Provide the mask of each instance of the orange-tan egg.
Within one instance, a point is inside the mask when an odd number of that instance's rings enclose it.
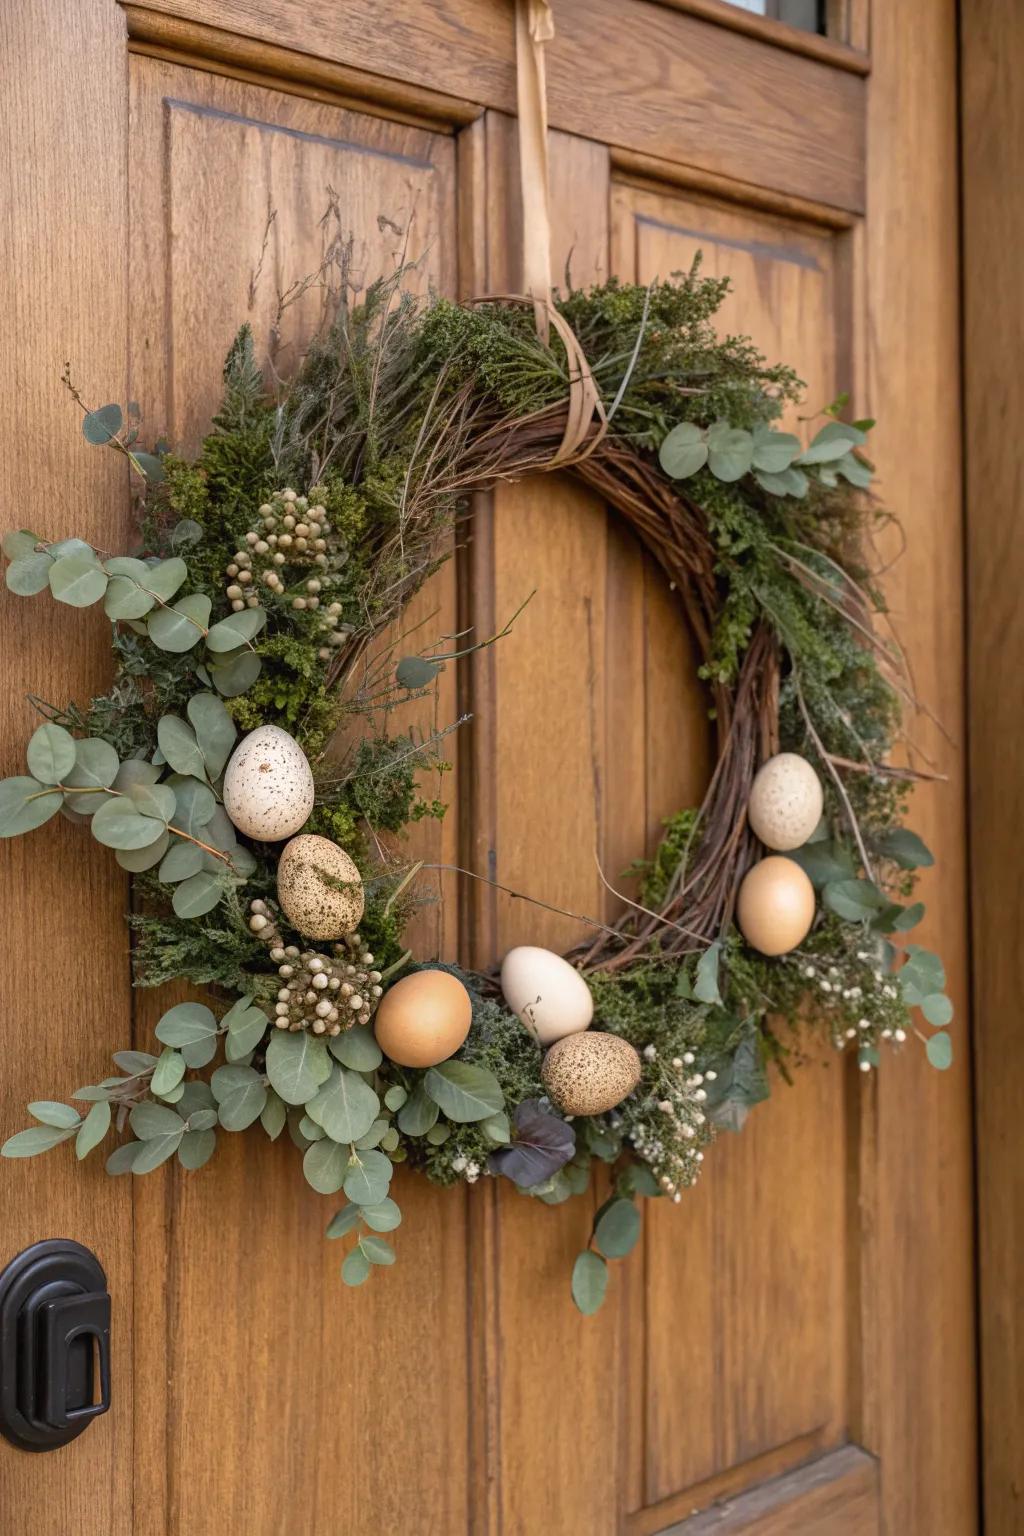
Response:
[[[472,1008],[470,996],[463,984],[447,972],[428,969],[412,973],[395,983],[385,994],[378,1008],[374,1025],[377,1043],[389,1059],[402,1066],[424,1068],[436,1065],[450,1057],[464,1042],[471,1026]]]
[[[793,860],[780,856],[768,856],[752,867],[741,883],[737,903],[737,921],[744,936],[753,948],[770,957],[785,954],[800,944],[809,931],[815,915],[815,894],[810,878]]]

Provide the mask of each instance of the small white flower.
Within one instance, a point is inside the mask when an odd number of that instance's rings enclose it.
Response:
[[[713,1070],[709,1069],[704,1074],[706,1081],[712,1082],[716,1080],[718,1074]]]
[[[859,1068],[861,1072],[866,1073],[870,1072],[871,1068],[871,1063],[867,1060],[861,1060],[859,1063]]]
[[[897,1042],[902,1043],[906,1040],[906,1033],[903,1029],[899,1028],[894,1031],[894,1037]]]
[[[649,1062],[656,1060],[656,1048],[651,1044],[649,1044],[643,1048],[643,1057]]]
[[[822,980],[820,983],[820,989],[826,993],[830,993],[832,990],[831,984],[826,980]]]
[[[684,1053],[682,1060],[685,1065],[692,1065],[695,1059],[694,1053],[689,1051]]]
[[[462,1173],[467,1167],[467,1157],[459,1155],[452,1159],[451,1166],[456,1173]]]
[[[805,977],[812,978],[816,975],[816,968],[812,965],[807,965],[804,972]]]

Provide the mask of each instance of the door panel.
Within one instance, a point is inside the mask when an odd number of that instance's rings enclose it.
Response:
[[[605,1190],[550,1211],[489,1180],[460,1195],[400,1179],[399,1264],[360,1293],[343,1290],[323,1228],[332,1207],[303,1185],[291,1146],[231,1138],[200,1176],[169,1168],[131,1184],[59,1161],[0,1168],[0,1215],[14,1247],[43,1235],[37,1214],[99,1248],[116,1294],[115,1412],[55,1457],[21,1458],[0,1444],[0,1482],[27,1536],[189,1536],[239,1529],[261,1536],[460,1536],[650,1536],[662,1530],[969,1536],[974,1527],[970,1153],[965,1070],[926,1079],[920,1059],[890,1064],[876,1086],[827,1056],[812,1063],[707,1157],[705,1181],[677,1207],[649,1207],[643,1246],[617,1270],[606,1309],[586,1321],[570,1305],[567,1273]],[[16,172],[11,216],[0,219],[20,332],[8,349],[24,367],[3,390],[14,447],[10,498],[46,502],[54,529],[118,546],[128,525],[124,478],[53,406],[61,360],[81,357],[92,390],[141,400],[149,429],[193,447],[217,399],[221,356],[248,304],[250,276],[270,225],[251,317],[265,342],[279,291],[317,265],[330,186],[364,281],[390,268],[408,238],[422,292],[511,291],[521,282],[511,9],[506,0],[286,1],[158,0],[159,8],[27,0],[4,25],[25,66],[0,112]],[[558,0],[549,67],[555,281],[640,280],[685,268],[700,246],[708,270],[735,278],[722,322],[801,370],[811,411],[848,386],[858,410],[877,410],[882,491],[911,532],[911,557],[887,581],[926,696],[956,736],[960,713],[953,8],[919,0],[876,9],[873,56],[736,25],[710,0]],[[460,532],[458,553],[406,616],[429,639],[472,625],[485,638],[537,589],[508,638],[444,672],[436,708],[390,722],[424,731],[473,714],[454,742],[453,809],[442,828],[417,828],[415,852],[599,920],[620,911],[630,860],[655,846],[664,814],[699,798],[710,771],[708,723],[693,641],[660,574],[597,500],[563,476],[502,488]],[[49,827],[0,857],[11,930],[26,968],[4,1088],[7,1121],[72,1070],[87,1079],[130,1029],[122,883],[70,827]],[[103,624],[1,597],[6,772],[15,772],[30,718],[20,692],[41,682],[81,697],[104,680]],[[587,927],[467,877],[430,871],[445,897],[418,920],[415,948],[489,966],[510,942],[572,943]],[[956,755],[927,721],[919,735],[953,780],[918,797],[915,821],[940,857],[926,941],[944,950],[955,991],[964,974],[962,793]],[[284,312],[278,366],[287,369],[321,317],[313,289]],[[90,917],[52,907],[50,858],[73,872]],[[38,1030],[34,998],[51,986],[64,998],[59,1032]],[[167,998],[137,997],[134,1039],[144,1045]]]

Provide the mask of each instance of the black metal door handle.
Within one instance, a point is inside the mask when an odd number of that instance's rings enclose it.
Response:
[[[54,1449],[71,1441],[110,1406],[110,1303],[105,1274],[96,1256],[81,1245],[68,1239],[51,1239],[34,1244],[15,1257],[0,1274],[0,1433],[19,1448],[36,1451]]]

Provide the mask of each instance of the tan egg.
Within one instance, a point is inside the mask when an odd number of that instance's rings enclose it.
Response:
[[[234,750],[225,770],[223,793],[224,808],[233,825],[244,834],[258,841],[275,842],[290,837],[304,825],[313,809],[315,794],[312,771],[302,748],[287,732],[273,725],[265,725],[247,734]]]
[[[797,753],[779,753],[764,763],[754,778],[748,802],[748,817],[751,828],[765,846],[774,850],[785,851],[802,846],[817,827],[823,812],[823,792],[819,778],[810,763]]]
[[[588,985],[579,972],[563,958],[550,950],[533,946],[517,946],[507,953],[501,966],[501,985],[506,1002],[528,1030],[543,1045],[549,1045],[566,1035],[587,1029],[593,1017],[593,999]]]
[[[635,1089],[641,1077],[641,1060],[633,1046],[619,1036],[597,1031],[569,1034],[558,1041],[546,1052],[542,1067],[543,1082],[551,1098],[567,1115],[594,1115],[612,1109]]]
[[[388,989],[378,1007],[374,1026],[377,1042],[388,1059],[402,1066],[424,1068],[436,1065],[450,1057],[465,1042],[473,1018],[470,994],[457,978],[441,970],[423,970],[408,975]]]
[[[768,856],[752,867],[741,883],[737,901],[737,921],[744,936],[753,948],[770,957],[785,954],[800,944],[809,931],[815,915],[815,894],[810,878],[793,860],[780,856]]]
[[[364,912],[364,892],[358,867],[347,853],[331,840],[317,835],[306,834],[291,839],[282,851],[277,870],[277,895],[283,913],[298,932],[311,939],[335,939],[351,932],[358,926]],[[333,882],[345,882],[341,887]]]

